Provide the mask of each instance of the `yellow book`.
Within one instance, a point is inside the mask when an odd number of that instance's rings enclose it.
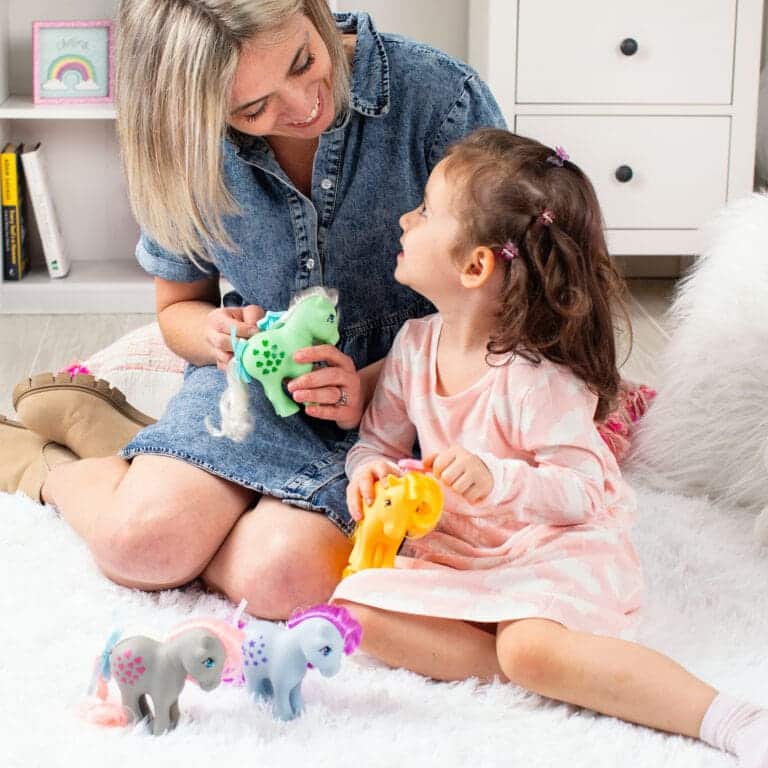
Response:
[[[0,156],[0,202],[2,206],[2,231],[3,279],[11,281],[20,280],[29,269],[24,207],[25,201],[25,193],[21,162],[22,145],[15,146],[10,143],[5,145]]]

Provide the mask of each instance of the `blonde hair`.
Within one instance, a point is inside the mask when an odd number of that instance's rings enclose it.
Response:
[[[210,260],[210,245],[215,242],[235,250],[222,218],[239,210],[223,179],[222,141],[227,131],[228,100],[240,52],[256,35],[278,31],[295,13],[303,13],[312,22],[329,51],[333,70],[335,106],[340,113],[349,101],[349,68],[340,36],[326,0],[120,0],[117,15],[116,75],[117,124],[132,211],[143,230],[163,248],[196,259]]]

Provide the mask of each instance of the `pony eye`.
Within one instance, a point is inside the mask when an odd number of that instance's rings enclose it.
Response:
[[[203,661],[203,665],[207,668],[211,668],[215,665],[215,661],[213,658],[209,657]]]
[[[332,323],[335,322],[335,316],[333,313],[328,315],[327,320],[328,323]]]
[[[324,656],[328,656],[331,652],[331,650],[332,650],[330,646],[324,646],[324,647],[320,649],[320,653]]]
[[[388,498],[386,500],[385,498],[384,505],[387,506],[391,506],[392,504],[392,500]]]

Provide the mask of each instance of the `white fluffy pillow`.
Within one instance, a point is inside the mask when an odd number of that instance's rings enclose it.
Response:
[[[128,333],[104,349],[99,351],[83,362],[93,375],[104,379],[124,393],[129,403],[153,418],[159,418],[170,398],[181,387],[185,361],[165,346],[157,321]]]
[[[742,504],[758,510],[768,503],[768,473],[763,458],[768,438],[768,196],[756,193],[738,200],[720,212],[704,231],[705,250],[685,279],[680,282],[670,311],[673,328],[670,341],[659,361],[657,397],[640,425],[627,463],[659,487],[696,494],[705,493],[731,504]]]

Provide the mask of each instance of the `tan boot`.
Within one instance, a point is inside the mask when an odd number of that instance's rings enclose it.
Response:
[[[144,427],[156,421],[129,405],[122,392],[110,386],[108,382],[85,374],[64,374],[42,373],[22,381],[14,388],[13,403],[21,422],[27,427],[45,438],[65,446],[82,458],[113,456],[123,447]]]
[[[0,415],[0,491],[11,493],[20,491],[36,501],[41,502],[41,489],[47,475],[54,466],[79,458],[67,448],[45,439],[28,429],[24,425]]]

